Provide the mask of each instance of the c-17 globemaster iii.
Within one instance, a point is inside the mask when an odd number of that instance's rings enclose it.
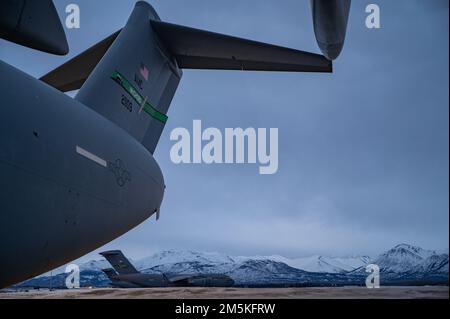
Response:
[[[50,270],[82,256],[120,236],[155,214],[158,219],[165,189],[163,174],[153,155],[167,120],[168,109],[185,69],[206,69],[252,71],[332,72],[332,61],[320,55],[163,22],[150,4],[139,0],[124,28],[116,32],[44,76],[39,80],[0,60],[0,206],[0,253],[1,259],[0,287],[6,287]],[[68,52],[67,41],[52,0],[1,0],[0,5],[0,37],[12,42],[50,53],[63,55]],[[350,0],[312,0],[314,25],[320,46],[330,59],[336,57],[336,48],[343,44],[343,22],[347,20]],[[63,93],[80,89],[74,99]]]
[[[162,274],[148,274],[139,272],[123,254],[120,250],[115,250],[99,253],[106,258],[113,268],[103,269],[103,271],[110,280],[113,287],[124,288],[138,288],[161,287],[229,287],[234,285],[233,279],[226,275],[218,274],[178,274],[174,275],[161,273]]]

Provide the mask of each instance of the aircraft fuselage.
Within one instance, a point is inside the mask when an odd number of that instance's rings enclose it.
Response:
[[[0,218],[0,252],[2,268],[0,272],[0,288],[59,266],[95,249],[121,235],[145,220],[160,208],[165,188],[161,170],[152,155],[137,141],[121,128],[82,104],[5,63],[0,61],[0,88],[2,103],[0,110],[0,188],[1,213]]]

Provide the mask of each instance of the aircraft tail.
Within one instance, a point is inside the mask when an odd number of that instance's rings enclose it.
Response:
[[[95,68],[81,88],[75,98],[79,101],[95,110],[118,125],[138,140],[153,154],[168,118],[166,114],[179,83],[182,73],[169,54],[164,52],[161,46],[157,45],[157,38],[150,26],[149,19],[160,19],[146,2],[138,2],[125,27],[121,30]],[[109,39],[114,39],[114,33]]]
[[[130,262],[123,254],[120,250],[115,250],[113,251],[108,251],[100,253],[103,257],[107,259],[114,269],[119,275],[132,274],[139,273],[136,269]],[[104,271],[108,276],[109,277],[108,273]]]
[[[286,48],[162,22],[156,12],[147,2],[139,1],[136,5],[125,27],[41,78],[46,83],[62,91],[74,90],[82,87],[75,98],[93,109],[125,130],[138,140],[153,154],[166,122],[168,109],[182,76],[182,69],[211,69],[257,71],[320,72],[332,72],[332,63],[321,55]]]

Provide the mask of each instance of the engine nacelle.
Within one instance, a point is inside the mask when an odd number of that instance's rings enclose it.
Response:
[[[316,39],[321,51],[327,59],[332,60],[336,59],[340,54],[343,48],[345,40],[348,20],[351,4],[351,0],[311,0],[311,4],[314,28]]]
[[[54,4],[51,0],[32,1],[20,0],[0,0],[0,38],[25,46],[38,50],[54,54],[63,55],[67,54],[69,49],[65,33]]]

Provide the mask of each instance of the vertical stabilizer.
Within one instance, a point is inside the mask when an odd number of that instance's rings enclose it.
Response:
[[[109,49],[95,68],[77,94],[76,99],[93,109],[118,125],[138,140],[153,154],[167,120],[167,111],[180,81],[182,73],[171,56],[159,42],[150,24],[150,19],[159,20],[158,16],[152,7],[146,2],[138,2],[126,25],[117,37]]]
[[[123,254],[120,250],[115,250],[113,251],[108,251],[100,253],[104,258],[106,258],[111,265],[114,269],[119,275],[130,274],[134,274],[139,273],[136,269],[130,262]]]

